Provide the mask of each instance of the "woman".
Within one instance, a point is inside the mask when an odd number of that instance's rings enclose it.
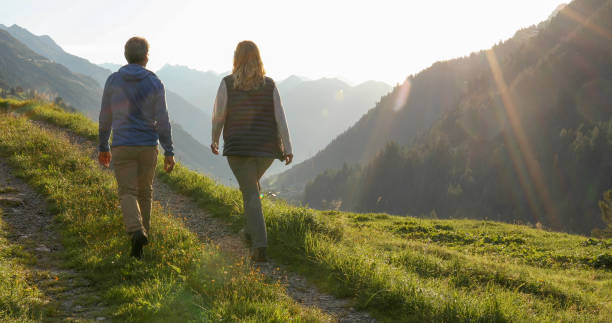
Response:
[[[223,155],[227,157],[229,165],[239,184],[242,194],[246,220],[245,234],[251,238],[251,258],[255,261],[266,262],[267,234],[261,205],[259,180],[275,159],[280,159],[288,165],[292,162],[293,157],[288,129],[283,109],[278,91],[273,80],[265,76],[265,72],[258,48],[252,41],[243,41],[238,44],[234,53],[233,72],[221,81],[214,106],[211,149],[214,154],[219,154],[219,138],[222,131],[224,140]]]

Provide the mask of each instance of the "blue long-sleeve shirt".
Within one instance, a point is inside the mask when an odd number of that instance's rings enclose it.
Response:
[[[113,137],[112,146],[155,146],[160,142],[166,156],[174,156],[171,130],[165,98],[165,90],[163,84],[154,73],[137,64],[128,64],[109,76],[105,85],[99,119],[99,151],[105,152],[110,150],[109,141],[112,129]]]

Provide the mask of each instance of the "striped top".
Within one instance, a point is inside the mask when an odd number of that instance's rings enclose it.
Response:
[[[280,158],[284,155],[292,154],[292,150],[288,128],[279,93],[272,79],[266,77],[266,84],[258,89],[251,91],[242,91],[233,88],[233,80],[231,75],[221,81],[214,106],[212,125],[212,142],[218,144],[222,131],[224,138],[223,155],[235,155],[256,156]]]

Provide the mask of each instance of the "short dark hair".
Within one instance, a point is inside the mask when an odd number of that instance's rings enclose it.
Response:
[[[126,43],[124,49],[124,54],[126,59],[129,64],[136,64],[144,62],[148,55],[149,45],[146,39],[142,37],[131,37]]]

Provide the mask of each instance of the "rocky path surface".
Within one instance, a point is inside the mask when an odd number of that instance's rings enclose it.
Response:
[[[166,184],[159,180],[154,181],[154,203],[158,203],[171,214],[176,217],[183,219],[184,223],[192,232],[196,233],[201,241],[216,244],[223,251],[236,257],[248,257],[249,250],[237,234],[231,231],[225,222],[210,215],[189,198],[175,192]],[[332,316],[339,322],[377,322],[368,313],[357,311],[352,307],[349,299],[340,299],[320,291],[302,276],[289,271],[283,266],[272,260],[267,263],[255,265],[268,279],[281,282],[285,287],[288,295],[305,306],[318,308],[323,312]],[[72,143],[81,146],[82,151],[87,151],[92,158],[97,160],[97,152],[95,143],[69,131],[44,122],[34,121],[37,125],[54,132],[59,136],[67,136]]]
[[[8,239],[12,244],[20,246],[32,257],[25,266],[29,283],[37,287],[44,294],[45,308],[45,316],[44,321],[62,322],[79,321],[109,321],[105,313],[106,306],[99,298],[100,291],[94,288],[92,282],[83,277],[81,273],[63,268],[60,253],[63,249],[58,232],[53,227],[53,216],[48,212],[44,197],[39,194],[23,181],[15,176],[7,165],[0,158],[0,208],[3,212],[2,219],[9,227],[9,234]]]

